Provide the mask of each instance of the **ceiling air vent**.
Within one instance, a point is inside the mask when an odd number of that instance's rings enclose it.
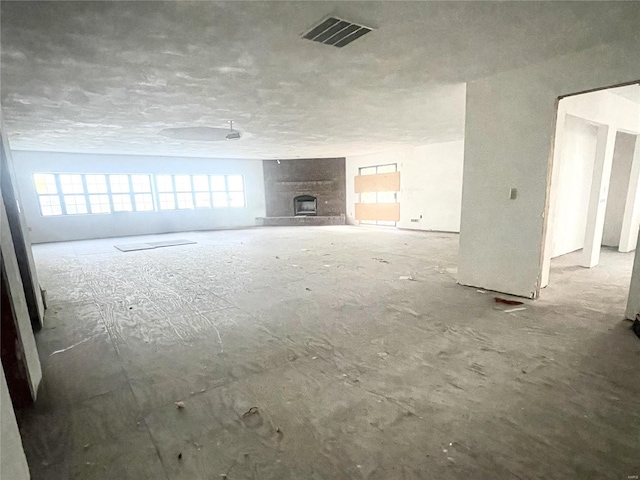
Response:
[[[333,17],[329,17],[307,33],[303,35],[303,38],[340,48],[345,46],[357,39],[372,31],[372,28],[367,27]]]

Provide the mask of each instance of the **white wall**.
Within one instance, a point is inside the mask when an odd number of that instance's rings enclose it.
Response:
[[[458,283],[528,297],[536,296],[541,278],[545,210],[549,169],[549,157],[556,111],[556,99],[563,95],[640,79],[640,36],[565,55],[467,83],[464,173]],[[518,188],[518,199],[510,200],[510,188]]]
[[[0,473],[0,478],[10,480],[28,480],[30,476],[28,465],[26,459],[9,392],[5,377],[3,368],[0,367]]]
[[[551,186],[549,194],[548,227],[546,235],[541,275],[540,287],[548,285],[551,258],[586,247],[581,264],[585,266],[597,265],[601,242],[604,232],[598,225],[606,225],[607,213],[612,220],[617,217],[623,218],[627,207],[615,201],[607,212],[611,176],[609,173],[614,165],[616,135],[618,131],[636,132],[640,131],[640,107],[634,102],[609,90],[601,90],[562,98],[558,105],[553,154],[553,169],[551,173]],[[610,139],[602,138],[603,155],[607,152],[611,152],[611,163],[603,158],[602,166],[598,163],[598,168],[607,170],[598,171],[592,170],[591,178],[584,178],[579,174],[575,179],[571,161],[565,161],[564,156],[574,156],[574,150],[585,144],[566,142],[565,135],[572,136],[572,131],[564,127],[573,125],[566,120],[570,116],[579,118],[601,129],[606,129]],[[573,221],[567,217],[571,209],[576,207],[576,203],[567,203],[566,188],[573,189],[579,188],[583,191],[590,188],[588,209],[577,208]],[[626,178],[627,186],[621,195],[628,196],[628,180],[630,171],[622,178]],[[595,161],[596,153],[589,152],[589,157]],[[602,181],[594,186],[593,181],[596,177]],[[595,231],[588,228],[590,218]],[[636,85],[625,87],[627,90],[640,87]],[[610,231],[614,229],[613,224],[609,224]],[[576,241],[581,235],[584,241]],[[611,146],[606,145],[607,141],[612,142]],[[599,198],[590,198],[594,194]],[[578,187],[578,182],[584,182]]]
[[[172,232],[250,226],[256,225],[255,218],[265,216],[264,180],[261,160],[213,159],[111,155],[73,154],[42,152],[12,151],[19,187],[28,224],[31,230],[32,243]],[[240,174],[244,176],[246,201],[246,208],[206,209],[144,212],[120,212],[107,215],[73,215],[42,217],[39,212],[38,202],[33,180],[33,174],[47,172],[94,173]]]
[[[461,214],[464,141],[451,142],[421,146],[414,149],[413,158],[401,175],[401,219],[398,225],[400,228],[454,232],[460,232],[460,218]],[[418,218],[418,222],[411,221]]]
[[[563,154],[553,168],[559,168],[558,181],[555,186],[557,197],[556,208],[554,212],[552,258],[584,248],[584,244],[595,157],[597,140],[597,128],[582,119],[568,115],[565,120],[562,150]]]
[[[36,399],[40,383],[42,379],[42,369],[29,313],[20,271],[3,199],[0,195],[0,245],[6,278],[7,292],[10,298],[19,342],[17,346],[17,351],[24,363],[32,399]]]
[[[636,136],[634,135],[618,132],[616,139],[606,212],[602,245],[613,247],[619,247],[623,222],[632,166]],[[633,228],[638,229],[637,224]]]
[[[347,205],[347,221],[351,224],[357,224],[354,214],[358,196],[354,191],[354,177],[358,175],[360,167],[397,163],[400,174],[400,191],[398,195],[400,206],[400,220],[396,226],[408,229],[459,232],[460,224],[462,189],[462,172],[464,144],[463,140],[415,147],[406,147],[387,152],[348,157],[346,159]]]
[[[612,125],[618,130],[629,132],[638,132],[640,129],[640,111],[638,104],[624,97],[612,93],[606,90],[602,90],[583,94],[569,96],[562,99],[559,105],[559,111],[603,125]]]
[[[552,258],[584,248],[597,139],[597,125],[605,125],[617,130],[636,131],[640,130],[640,109],[637,104],[621,96],[603,90],[564,98],[559,101],[553,165],[553,174],[550,194],[552,198],[549,214],[550,221],[547,245],[551,245],[549,254]],[[627,158],[623,158],[626,151],[620,152],[616,141],[612,177],[614,184],[604,186],[611,192],[608,197],[612,202],[607,201],[607,211],[608,225],[605,221],[605,235],[613,247],[619,243],[633,153]],[[618,229],[617,240],[613,239],[616,227]],[[614,224],[619,218],[619,225]]]

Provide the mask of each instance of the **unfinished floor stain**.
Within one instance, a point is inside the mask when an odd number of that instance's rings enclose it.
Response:
[[[125,253],[113,250],[114,239],[35,246],[39,276],[50,297],[44,329],[36,335],[45,376],[36,407],[17,412],[33,479],[247,479],[506,479],[623,478],[640,474],[638,448],[640,381],[640,343],[623,317],[633,255],[603,250],[601,265],[591,270],[576,268],[577,255],[555,259],[550,284],[539,301],[524,301],[526,309],[506,314],[490,293],[455,284],[458,236],[349,227],[285,227],[188,234],[197,244]],[[121,239],[124,243],[173,239],[168,235]]]

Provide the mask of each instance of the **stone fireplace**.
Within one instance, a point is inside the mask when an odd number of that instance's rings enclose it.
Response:
[[[307,195],[301,195],[294,198],[294,216],[313,216],[317,215],[317,199],[315,196]]]
[[[257,224],[270,226],[317,225],[344,225],[346,209],[346,183],[345,158],[334,158],[263,160],[263,167],[265,186],[265,217],[257,218]]]

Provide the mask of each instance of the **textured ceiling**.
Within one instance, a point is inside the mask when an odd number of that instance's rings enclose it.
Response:
[[[398,144],[416,145],[463,138],[465,81],[613,40],[616,36],[637,35],[640,2],[548,2],[225,2],[1,2],[2,110],[13,149],[253,158],[338,156],[383,150]],[[329,14],[371,26],[376,30],[342,49],[303,40],[300,35]],[[172,139],[157,134],[161,129],[187,127],[226,127],[230,119],[243,134],[242,140],[216,143]]]

